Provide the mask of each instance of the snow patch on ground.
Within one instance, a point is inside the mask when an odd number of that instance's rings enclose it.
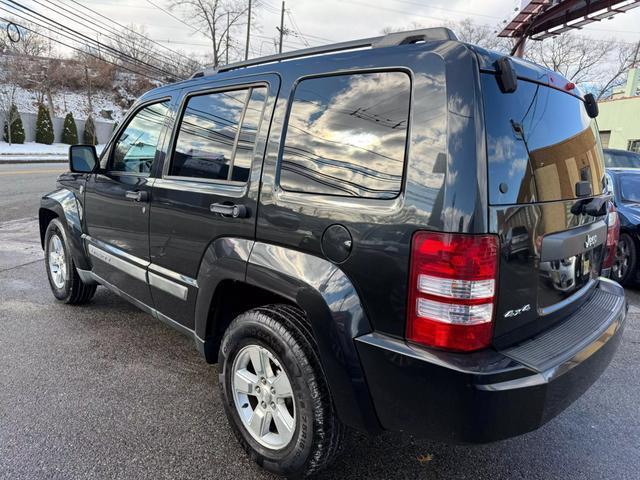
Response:
[[[87,94],[78,92],[68,91],[59,91],[52,94],[52,99],[55,110],[55,112],[52,116],[64,117],[68,112],[72,112],[75,119],[86,119],[89,113],[89,106]],[[94,91],[91,98],[93,116],[95,119],[108,121],[110,120],[120,122],[123,116],[124,112],[120,106],[116,104],[113,93],[102,91]],[[21,113],[37,113],[38,99],[38,94],[33,91],[18,87],[15,93],[15,103]],[[45,96],[45,105],[49,105]]]
[[[14,162],[53,161],[58,160],[67,161],[69,146],[68,144],[56,143],[49,145],[32,142],[27,142],[23,144],[9,144],[5,142],[0,142],[0,162]],[[97,153],[100,154],[105,145],[97,145],[96,148]]]

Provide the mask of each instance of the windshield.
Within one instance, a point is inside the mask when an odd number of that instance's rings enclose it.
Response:
[[[627,174],[619,176],[620,195],[623,201],[634,203],[640,203],[640,175],[632,174]]]
[[[608,150],[604,151],[605,164],[607,168],[640,168],[640,155],[631,152]]]
[[[519,80],[516,92],[509,94],[501,93],[494,75],[481,74],[484,100],[488,158],[489,194],[491,204],[517,204],[576,199],[576,183],[585,181],[590,184],[592,195],[602,194],[604,163],[595,122],[588,116],[581,100],[567,93],[532,82]]]

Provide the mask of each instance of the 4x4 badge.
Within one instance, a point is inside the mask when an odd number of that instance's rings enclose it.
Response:
[[[507,311],[504,315],[505,318],[518,316],[519,315],[524,312],[530,311],[531,307],[530,308],[530,304],[527,304],[522,307],[521,308]]]
[[[593,234],[595,235],[587,235],[586,239],[584,244],[586,249],[587,249],[591,248],[595,246],[597,242],[597,235]]]

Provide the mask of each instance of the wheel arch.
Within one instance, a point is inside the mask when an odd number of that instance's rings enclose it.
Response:
[[[319,350],[320,361],[338,414],[344,424],[373,433],[380,432],[380,427],[366,383],[354,339],[372,330],[355,288],[349,279],[340,268],[325,259],[277,245],[255,242],[247,266],[246,281],[249,285],[258,286],[282,297],[301,308],[306,314]]]
[[[374,410],[354,342],[356,337],[372,331],[353,284],[338,267],[325,259],[284,247],[245,239],[221,238],[213,241],[203,256],[197,279],[199,288],[195,311],[195,331],[200,351],[210,363],[216,363],[219,346],[226,327],[239,314],[259,306],[282,303],[296,306],[303,310],[309,322],[318,347],[321,364],[338,414],[342,422],[352,427],[375,434],[381,429]]]
[[[77,268],[85,270],[90,268],[90,263],[84,249],[82,241],[82,207],[74,192],[65,188],[61,188],[45,196],[41,200],[41,204],[39,210],[39,222],[41,245],[44,250],[44,240],[47,228],[51,221],[56,218],[59,220],[65,230],[71,255]]]

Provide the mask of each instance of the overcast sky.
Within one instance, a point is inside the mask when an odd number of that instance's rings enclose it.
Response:
[[[459,20],[469,17],[477,22],[495,26],[514,15],[514,7],[520,4],[520,0],[448,0],[444,1],[424,0],[287,0],[286,7],[294,21],[312,46],[330,41],[340,41],[378,35],[385,26],[401,27],[417,22],[429,26],[435,26],[447,20]],[[188,43],[193,45],[180,45],[185,49],[201,49],[206,40],[203,35],[195,32],[144,0],[113,0],[99,1],[79,0],[120,22],[144,24],[154,39]],[[640,40],[640,8],[584,28],[583,32],[593,36],[602,37],[616,36],[625,41],[632,42]],[[282,3],[278,0],[260,0],[257,17],[261,30],[252,42],[254,53],[271,53],[273,42],[269,39],[277,35],[276,27],[279,23],[279,11]],[[304,46],[304,39],[289,36],[285,44],[288,50]],[[168,5],[167,0],[151,0],[164,8]],[[294,28],[289,17],[285,17],[286,27]],[[181,12],[174,11],[179,17]]]
[[[379,35],[384,27],[406,27],[416,22],[426,26],[436,26],[443,22],[471,18],[476,22],[496,27],[514,15],[514,7],[520,4],[520,0],[448,0],[444,1],[424,0],[287,0],[285,26],[295,33],[286,37],[285,50],[303,48],[307,43],[313,46],[333,42]],[[171,48],[201,53],[210,51],[210,44],[204,35],[194,30],[193,21],[186,20],[187,26],[155,6],[168,8],[170,0],[75,0],[120,23],[144,25],[151,38]],[[258,31],[254,32],[251,44],[251,56],[274,53],[273,39],[277,34],[281,4],[280,0],[253,0],[257,6]],[[640,7],[626,13],[618,15],[611,20],[605,20],[584,28],[581,33],[601,38],[616,37],[625,42],[635,42],[640,40]],[[41,11],[48,1],[37,0],[22,0],[23,4]],[[183,10],[171,10],[175,16],[188,19],[189,15]],[[63,0],[68,4],[71,0]]]

